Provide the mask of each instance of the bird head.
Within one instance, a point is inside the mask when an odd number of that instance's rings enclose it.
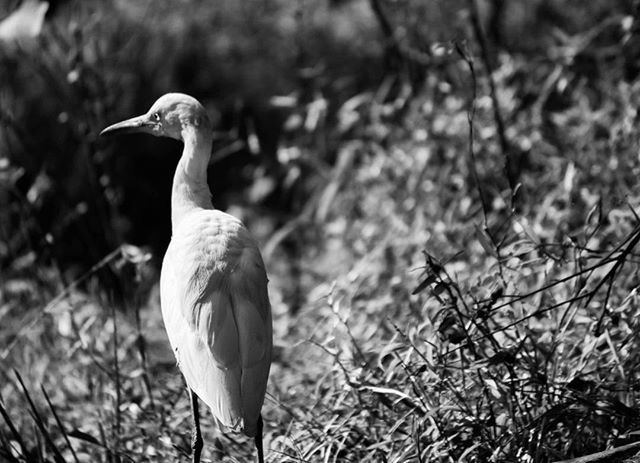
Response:
[[[194,98],[188,95],[179,93],[168,93],[159,98],[145,114],[122,121],[105,128],[99,135],[107,135],[119,133],[133,133],[138,132],[147,133],[157,136],[167,137],[183,141],[184,131],[190,129],[211,131],[211,123],[203,106]]]

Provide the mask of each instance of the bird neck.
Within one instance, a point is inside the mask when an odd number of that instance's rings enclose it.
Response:
[[[174,232],[182,219],[190,212],[197,209],[212,209],[211,194],[207,182],[207,168],[211,152],[212,138],[208,131],[198,130],[194,127],[184,127],[182,134],[184,145],[184,150],[175,172],[172,191],[171,211],[172,215],[172,228]]]

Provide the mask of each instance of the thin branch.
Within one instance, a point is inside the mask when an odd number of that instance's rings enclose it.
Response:
[[[505,172],[511,192],[511,205],[513,210],[518,180],[512,163],[510,146],[506,135],[505,124],[501,113],[497,96],[497,88],[493,74],[493,67],[491,63],[488,45],[481,25],[479,12],[475,0],[468,0],[472,28],[476,39],[480,48],[482,60],[486,71],[490,89],[490,95],[492,102],[495,123],[502,154],[505,162]]]
[[[470,166],[475,183],[478,190],[483,212],[485,230],[488,230],[488,218],[489,210],[485,195],[480,182],[477,170],[477,164],[474,145],[474,120],[476,108],[477,92],[477,79],[473,60],[468,51],[466,45],[455,42],[455,48],[458,53],[466,63],[469,69],[472,81],[472,98],[469,104],[469,108],[467,112],[468,130],[468,149],[471,160]]]
[[[636,453],[640,448],[640,442],[634,442],[629,444],[592,454],[567,460],[558,461],[555,463],[587,463],[606,462],[622,460],[622,458],[629,457]]]
[[[381,0],[370,0],[369,3],[387,43],[387,48],[394,54],[392,55],[405,64],[409,63],[417,66],[424,67],[430,66],[438,63],[447,58],[428,53],[413,47],[398,38],[394,27],[387,15],[382,4]]]

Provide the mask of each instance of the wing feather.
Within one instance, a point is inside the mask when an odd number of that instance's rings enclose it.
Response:
[[[272,342],[272,326],[265,268],[257,246],[243,225],[236,219],[218,211],[202,211],[175,233],[164,260],[161,278],[161,300],[166,329],[180,368],[189,386],[211,408],[214,415],[223,425],[233,428],[241,427],[247,435],[255,435],[256,425],[264,399],[271,358]]]

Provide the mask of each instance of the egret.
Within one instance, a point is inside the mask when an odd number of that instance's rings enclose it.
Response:
[[[212,125],[203,106],[193,97],[178,93],[169,93],[159,98],[147,113],[112,125],[104,129],[101,134],[141,132],[178,139],[185,145],[174,175],[171,199],[172,237],[163,261],[160,280],[161,310],[168,338],[188,387],[193,417],[192,446],[192,462],[199,462],[203,443],[199,422],[198,397],[207,405],[220,425],[254,438],[259,462],[264,463],[261,410],[264,400],[272,355],[272,324],[265,266],[256,242],[239,219],[213,208],[207,181],[207,169],[212,147]]]

